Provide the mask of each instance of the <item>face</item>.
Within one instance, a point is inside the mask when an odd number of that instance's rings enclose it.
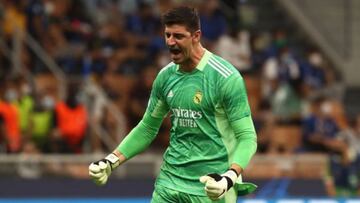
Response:
[[[169,26],[165,26],[165,38],[166,44],[169,49],[171,58],[175,64],[181,64],[185,63],[190,60],[192,51],[195,44],[199,43],[200,37],[200,31],[195,31],[197,32],[192,33],[186,29],[186,27],[182,25],[173,25]]]

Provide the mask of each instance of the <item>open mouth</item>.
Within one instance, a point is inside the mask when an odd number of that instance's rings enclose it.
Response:
[[[178,48],[169,48],[170,53],[176,55],[181,53],[181,50]]]

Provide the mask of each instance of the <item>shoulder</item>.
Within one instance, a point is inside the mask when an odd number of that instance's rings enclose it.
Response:
[[[176,71],[176,64],[172,62],[171,62],[165,66],[162,68],[161,68],[156,77],[155,82],[156,83],[160,83],[160,84],[166,81],[170,76],[171,75]]]
[[[171,62],[162,68],[160,70],[158,74],[158,75],[162,75],[171,74],[176,68],[176,64],[173,62]]]
[[[219,56],[215,54],[212,54],[208,61],[209,71],[213,74],[218,78],[222,80],[222,81],[226,81],[230,79],[231,78],[241,77],[240,73],[239,72],[231,63]]]

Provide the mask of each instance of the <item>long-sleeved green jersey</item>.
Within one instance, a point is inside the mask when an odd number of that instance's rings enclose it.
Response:
[[[199,182],[199,177],[211,173],[222,173],[229,169],[231,164],[235,163],[245,168],[256,149],[256,136],[252,121],[245,87],[243,79],[237,70],[227,61],[208,51],[206,51],[196,68],[191,72],[184,72],[179,69],[179,65],[171,63],[162,69],[155,80],[147,109],[143,120],[136,128],[144,130],[131,132],[129,136],[138,136],[137,140],[142,139],[140,134],[147,129],[153,132],[145,136],[151,141],[158,130],[159,124],[166,115],[170,114],[172,126],[170,132],[170,143],[163,157],[164,159],[156,184],[176,190],[196,195],[204,195],[204,185]],[[139,152],[131,152],[129,141],[122,142],[118,148],[128,159]],[[147,142],[144,147],[148,146]]]

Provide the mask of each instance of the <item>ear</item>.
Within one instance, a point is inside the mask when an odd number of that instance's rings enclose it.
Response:
[[[200,42],[202,32],[201,34],[201,30],[198,30],[194,32],[193,35],[193,42],[198,43]]]

